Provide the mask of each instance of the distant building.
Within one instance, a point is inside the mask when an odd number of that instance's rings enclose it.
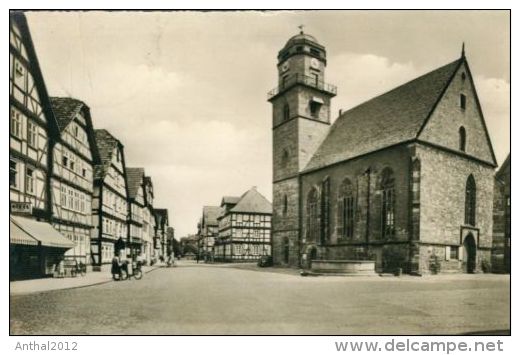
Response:
[[[154,245],[155,249],[159,256],[166,258],[167,256],[167,231],[169,226],[168,209],[156,208],[153,210],[155,218],[155,241]]]
[[[200,242],[201,254],[207,259],[212,260],[214,256],[214,251],[213,249],[215,241],[219,231],[219,227],[218,218],[222,210],[222,208],[218,206],[204,206],[202,216],[200,222]]]
[[[493,241],[492,264],[494,272],[501,272],[510,273],[511,269],[511,163],[509,154],[495,176],[494,202],[493,205]]]
[[[160,257],[156,251],[155,246],[155,235],[156,225],[155,216],[153,210],[153,206],[154,196],[152,179],[148,176],[144,176],[144,194],[145,206],[143,210],[143,224],[142,228],[143,238],[143,247],[144,257],[147,263],[151,263],[152,259]]]
[[[53,215],[52,222],[53,226],[74,243],[75,247],[65,253],[65,259],[75,259],[78,263],[91,264],[90,241],[92,226],[93,164],[99,164],[99,160],[89,107],[81,101],[73,98],[62,98],[52,97],[51,102],[60,130],[60,139],[53,145],[53,167],[51,188],[53,199]]]
[[[141,252],[143,257],[146,261],[143,228],[143,220],[145,205],[145,196],[144,189],[145,185],[144,178],[144,168],[140,168],[126,167],[126,173],[128,189],[128,237],[127,241],[132,255],[136,255]]]
[[[20,12],[14,12],[10,14],[9,27],[10,36],[9,53],[9,103],[10,107],[9,136],[9,235],[10,279],[31,278],[52,275],[55,267],[66,251],[75,247],[75,243],[63,236],[49,224],[52,216],[53,200],[51,185],[53,143],[60,139],[60,130],[52,109],[25,16]]]
[[[271,228],[272,206],[270,202],[253,187],[240,197],[223,197],[221,205],[222,210],[221,214],[218,218],[219,225],[218,238],[216,238],[214,246],[214,259],[217,261],[229,262],[246,261],[257,261],[262,255],[271,255]]]
[[[95,166],[94,183],[94,193],[92,211],[92,216],[94,228],[91,239],[91,249],[93,265],[95,270],[101,270],[103,266],[108,266],[115,255],[121,253],[127,254],[127,223],[128,203],[124,152],[124,148],[121,142],[106,130],[102,129],[95,130],[96,143],[100,156],[100,164]]]
[[[199,236],[194,234],[188,236],[180,238],[180,249],[183,257],[187,257],[189,259],[195,258],[198,255],[199,251]]]

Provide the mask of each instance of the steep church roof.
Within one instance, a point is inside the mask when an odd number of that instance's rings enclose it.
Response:
[[[135,199],[138,193],[139,189],[142,185],[144,176],[144,168],[125,167],[126,172],[128,191],[128,197],[131,199]]]
[[[230,210],[231,212],[254,213],[261,213],[272,214],[272,204],[261,194],[253,187],[242,195],[240,199],[236,205]]]
[[[464,56],[457,60],[419,77],[355,107],[342,114],[331,127],[327,136],[307,165],[304,171],[310,171],[342,161],[350,159],[400,143],[415,139],[432,112],[440,98],[461,64],[465,61]]]

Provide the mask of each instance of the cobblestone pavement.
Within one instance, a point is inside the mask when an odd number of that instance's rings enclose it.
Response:
[[[12,295],[10,301],[10,334],[57,334],[333,334],[458,334],[478,332],[503,333],[509,330],[510,294],[509,275],[453,275],[421,278],[407,277],[398,278],[366,277],[303,277],[270,269],[261,272],[241,269],[230,265],[182,263],[173,268],[161,268],[147,274],[139,281],[111,282],[95,286],[24,295]]]

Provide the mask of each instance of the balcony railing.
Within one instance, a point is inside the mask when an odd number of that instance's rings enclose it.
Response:
[[[282,84],[268,92],[268,99],[270,99],[277,95],[281,92],[297,84],[301,84],[312,87],[330,94],[335,95],[337,94],[337,87],[331,84],[324,83],[323,81],[319,81],[316,77],[312,77],[301,74],[295,74],[288,77],[282,82]]]

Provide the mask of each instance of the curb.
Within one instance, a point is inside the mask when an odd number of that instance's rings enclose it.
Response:
[[[10,292],[9,296],[21,296],[33,294],[39,294],[52,292],[66,290],[77,289],[89,287],[99,285],[105,284],[116,281],[111,278],[106,280],[105,280],[88,284],[59,288],[48,290],[37,291],[31,292],[26,292],[12,293]],[[155,267],[145,272],[143,274],[147,274],[160,268],[161,267]]]

